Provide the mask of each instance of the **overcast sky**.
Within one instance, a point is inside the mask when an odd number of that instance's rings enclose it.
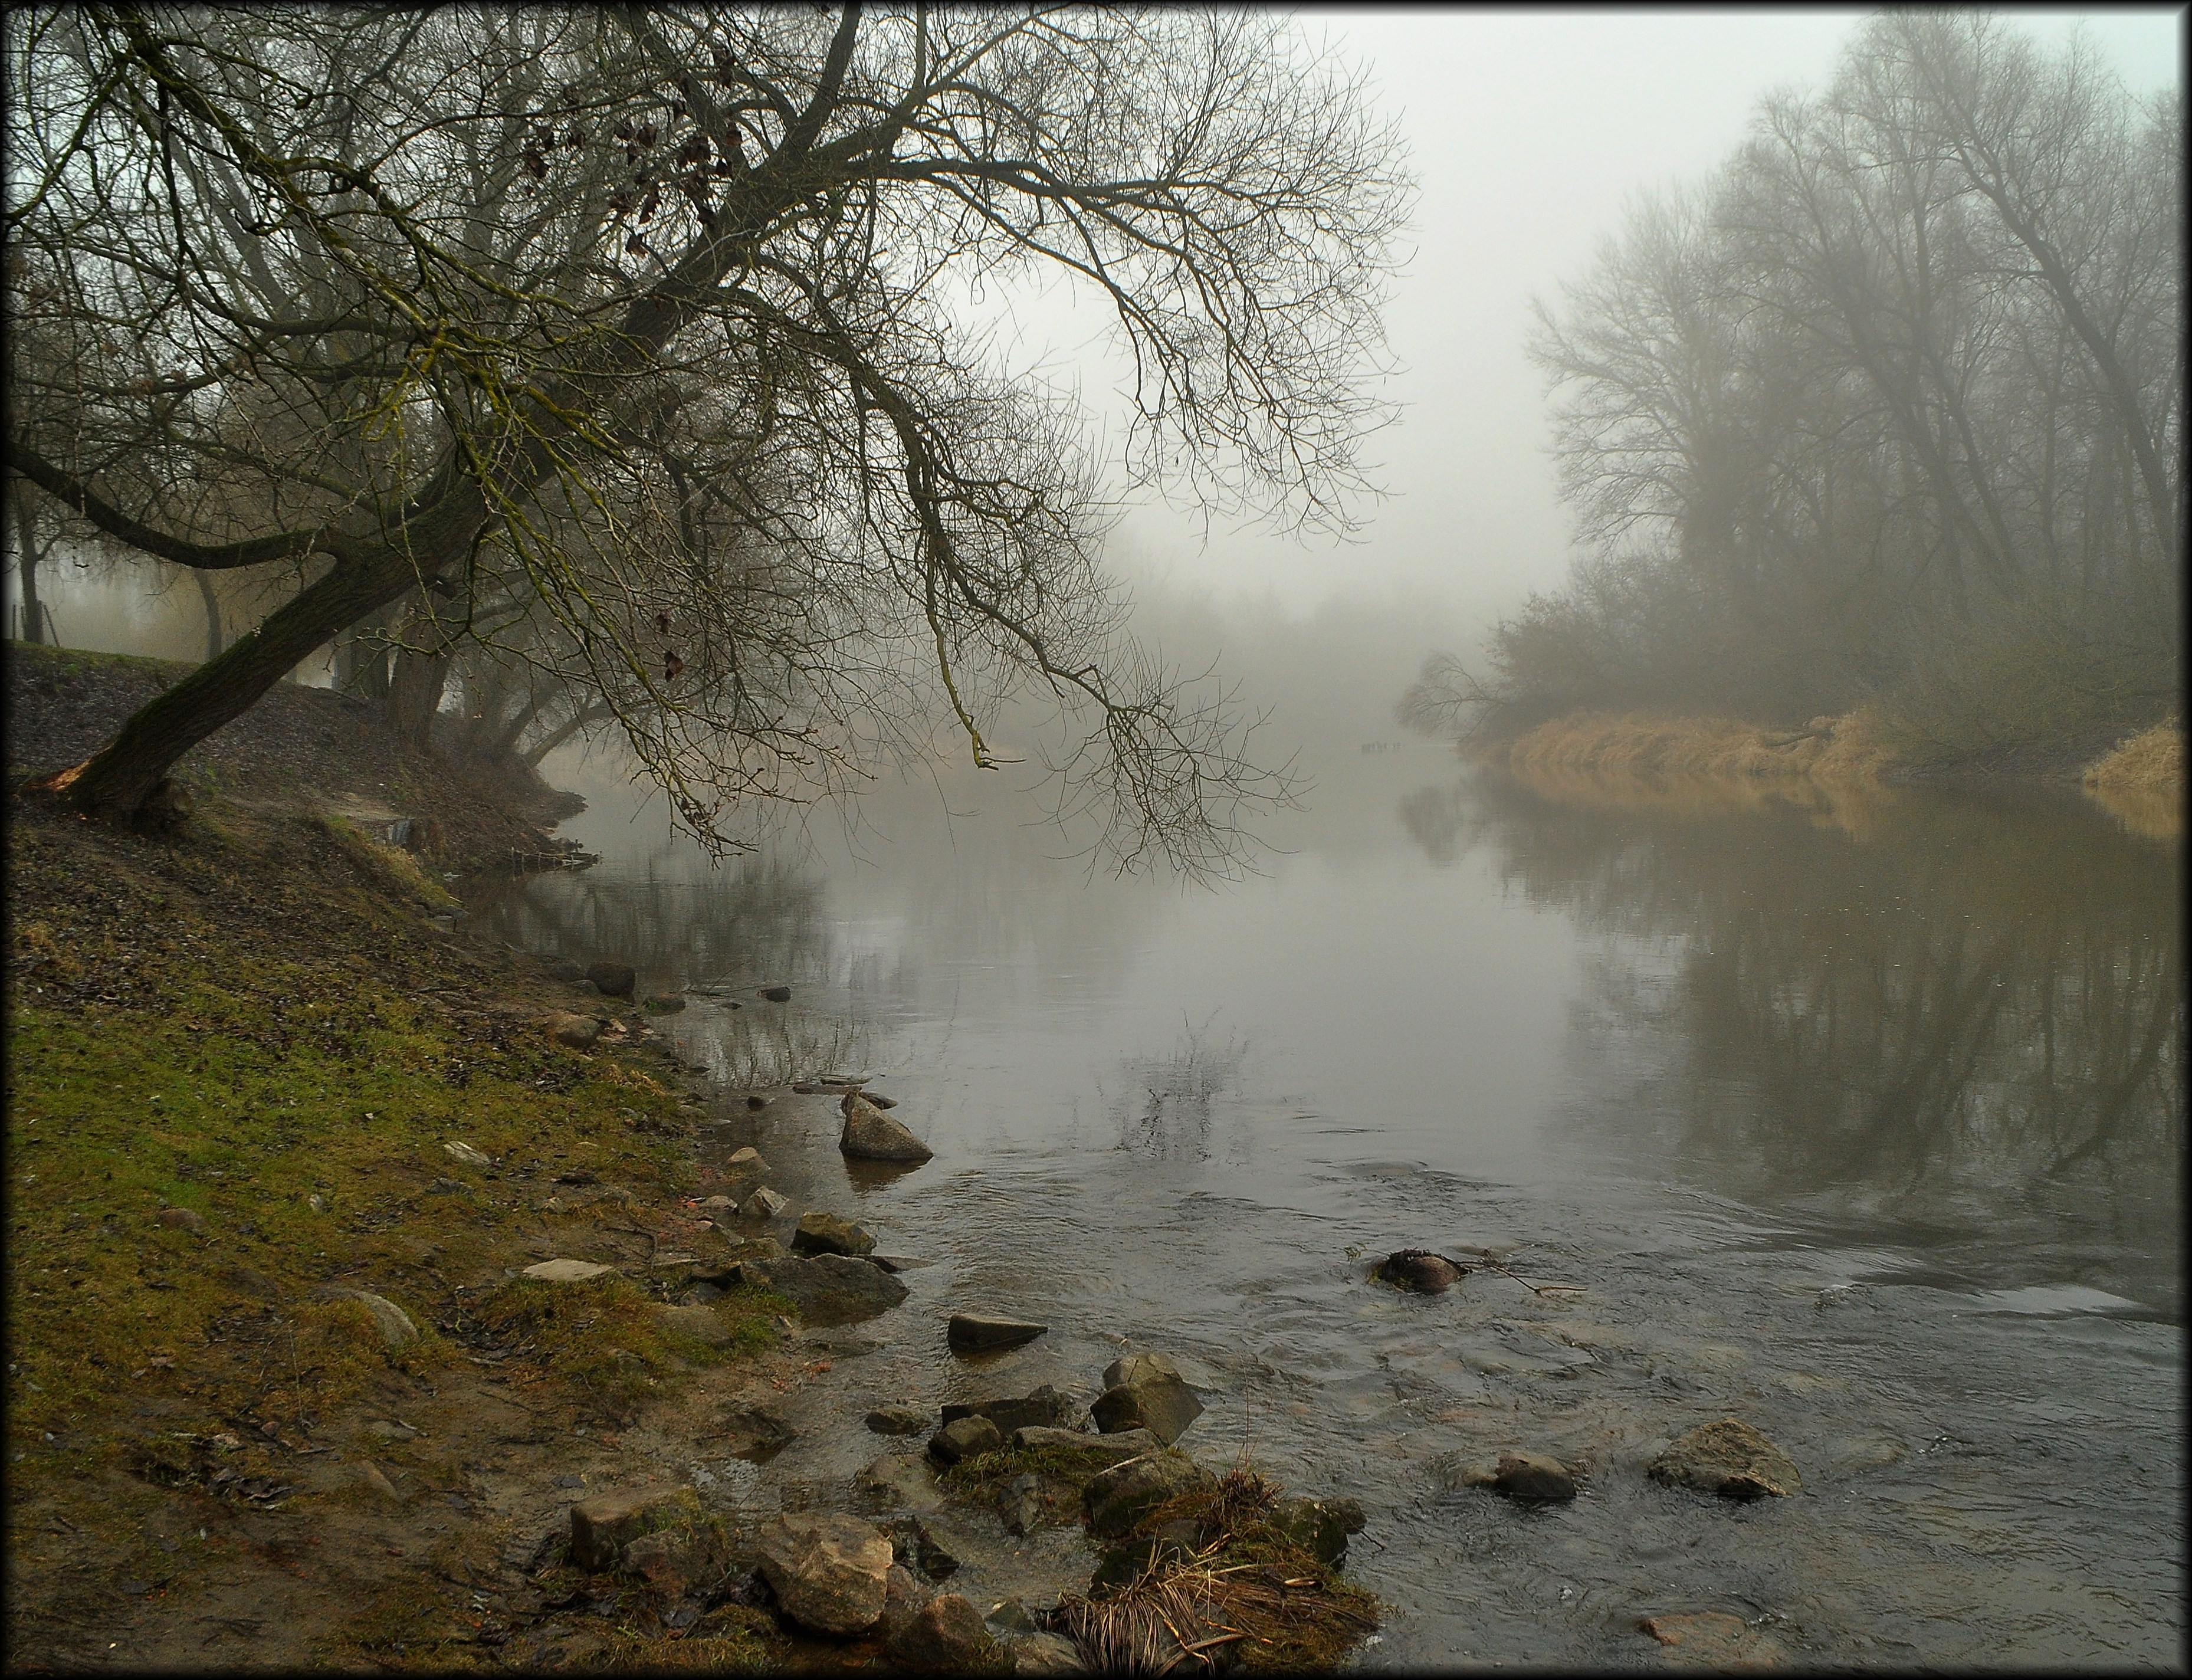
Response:
[[[1753,12],[1305,11],[1299,24],[1310,39],[1370,67],[1379,109],[1400,117],[1421,190],[1410,234],[1414,254],[1397,283],[1387,319],[1391,347],[1403,368],[1388,393],[1406,406],[1402,422],[1374,441],[1390,498],[1373,506],[1356,543],[1304,545],[1264,533],[1214,531],[1205,543],[1199,520],[1156,506],[1130,514],[1116,541],[1120,559],[1196,591],[1272,591],[1297,614],[1341,591],[1370,601],[1432,597],[1471,620],[1510,611],[1526,590],[1557,585],[1569,558],[1567,518],[1554,498],[1541,380],[1522,356],[1531,299],[1581,273],[1601,236],[1615,231],[1628,193],[1707,173],[1739,145],[1759,98],[1778,86],[1823,86],[1865,12],[1793,9]],[[2144,8],[2088,13],[2012,12],[2009,21],[2052,45],[2081,23],[2137,93],[2172,86],[2180,76],[2182,12]],[[1055,344],[1047,367],[1079,383],[1083,400],[1101,413],[1118,374],[1086,346],[1089,316],[1054,294],[1021,315],[1022,345]]]

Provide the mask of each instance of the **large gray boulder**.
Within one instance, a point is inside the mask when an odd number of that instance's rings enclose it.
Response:
[[[1799,1494],[1803,1485],[1795,1465],[1773,1443],[1755,1429],[1732,1416],[1693,1428],[1675,1439],[1650,1466],[1648,1474],[1661,1483],[1743,1500]]]
[[[897,1277],[861,1260],[836,1254],[822,1254],[808,1258],[790,1257],[741,1260],[734,1270],[734,1281],[751,1287],[773,1289],[793,1300],[804,1322],[815,1327],[846,1323],[875,1317],[905,1300],[910,1290]]]
[[[763,1526],[757,1537],[759,1568],[787,1616],[819,1632],[842,1637],[864,1633],[882,1618],[893,1555],[888,1538],[871,1523],[848,1516],[783,1513]]]
[[[916,1163],[933,1159],[933,1152],[902,1123],[890,1117],[855,1092],[847,1094],[842,1106],[844,1119],[839,1146],[841,1152],[850,1158]]]
[[[1147,1428],[1167,1446],[1175,1442],[1204,1410],[1200,1401],[1177,1373],[1156,1369],[1149,1356],[1135,1356],[1145,1363],[1133,1369],[1136,1380],[1108,1387],[1090,1409],[1099,1429],[1105,1432]],[[1111,1371],[1119,1371],[1127,1361],[1113,1365]]]

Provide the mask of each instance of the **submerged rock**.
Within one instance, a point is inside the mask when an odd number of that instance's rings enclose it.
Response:
[[[688,1006],[685,997],[671,994],[651,995],[643,1001],[642,1008],[651,1014],[672,1014],[684,1011]]]
[[[796,1438],[797,1431],[775,1409],[764,1405],[744,1405],[726,1413],[719,1433],[730,1456],[756,1463],[765,1461]]]
[[[1578,1489],[1573,1474],[1564,1463],[1550,1456],[1528,1453],[1503,1454],[1482,1483],[1509,1497],[1525,1501],[1563,1501],[1575,1499]]]
[[[871,1431],[881,1434],[901,1436],[920,1434],[927,1426],[927,1415],[916,1409],[905,1406],[889,1406],[868,1412],[865,1420],[865,1426]]]
[[[1761,1432],[1734,1418],[1729,1417],[1691,1429],[1675,1439],[1650,1466],[1648,1474],[1661,1483],[1743,1500],[1796,1494],[1801,1491],[1801,1476],[1793,1462]]]
[[[1077,1647],[1070,1640],[1053,1633],[1041,1631],[1013,1637],[1004,1643],[1004,1655],[1010,1671],[1015,1675],[1080,1675],[1088,1671]]]
[[[1424,1293],[1441,1293],[1450,1288],[1463,1274],[1461,1269],[1445,1258],[1425,1251],[1411,1249],[1395,1252],[1377,1267],[1373,1275],[1404,1290]]]
[[[929,1600],[886,1640],[886,1654],[899,1666],[912,1672],[966,1673],[992,1666],[998,1653],[979,1611],[963,1595],[946,1592]]]
[[[865,1500],[885,1509],[919,1511],[934,1511],[943,1504],[943,1494],[938,1484],[933,1465],[922,1454],[885,1454],[864,1468],[855,1478],[855,1489]]]
[[[853,1159],[921,1163],[933,1158],[933,1153],[905,1126],[856,1093],[848,1094],[842,1106],[845,1119],[839,1142],[840,1152]]]
[[[890,1540],[872,1524],[850,1516],[782,1513],[762,1528],[757,1539],[760,1569],[785,1614],[803,1626],[825,1634],[848,1636],[865,1632],[883,1617],[888,1576],[893,1567]]]
[[[805,1323],[818,1327],[855,1322],[879,1315],[905,1300],[910,1292],[896,1277],[860,1260],[833,1254],[806,1258],[742,1260],[734,1270],[734,1281],[747,1286],[776,1290],[794,1300]]]
[[[1005,1349],[1025,1344],[1047,1333],[1048,1326],[984,1314],[953,1314],[947,1324],[947,1343],[955,1352],[974,1352]]]
[[[1638,1630],[1659,1643],[1670,1666],[1734,1669],[1778,1667],[1785,1656],[1780,1647],[1738,1616],[1721,1611],[1658,1615],[1640,1622]]]

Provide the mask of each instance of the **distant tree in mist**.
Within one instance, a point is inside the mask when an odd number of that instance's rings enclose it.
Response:
[[[1766,100],[1748,141],[1713,178],[1688,190],[1642,197],[1586,275],[1540,313],[1530,351],[1552,384],[1559,480],[1588,556],[1564,590],[1533,598],[1493,635],[1478,678],[1430,670],[1406,705],[1427,720],[1458,704],[1471,726],[1512,730],[1573,706],[1686,707],[1788,721],[1880,699],[1917,740],[1948,751],[2151,721],[2175,700],[2181,643],[2183,352],[2182,96],[2134,101],[2080,40],[2050,58],[2002,20],[1968,12],[1907,10],[1864,28],[1824,95]]]

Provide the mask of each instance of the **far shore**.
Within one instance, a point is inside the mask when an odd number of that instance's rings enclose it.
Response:
[[[1610,785],[1628,786],[1640,796],[1664,797],[1673,787],[1716,785],[1735,794],[1788,797],[1836,808],[1873,791],[1923,785],[2028,782],[2077,786],[2136,834],[2172,840],[2183,835],[2185,740],[2181,721],[2172,718],[2134,733],[2038,747],[2022,745],[1949,758],[1917,755],[1877,714],[1867,707],[1837,717],[1819,717],[1797,727],[1764,726],[1726,717],[1649,712],[1573,711],[1475,755],[1556,793],[1584,778],[1601,793]]]

